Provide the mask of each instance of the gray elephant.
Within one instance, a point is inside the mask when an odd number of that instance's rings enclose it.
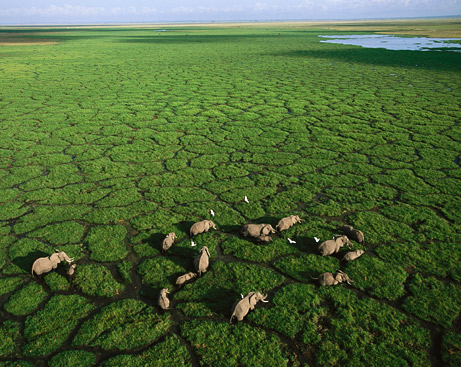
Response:
[[[342,227],[342,231],[351,239],[360,243],[363,243],[364,241],[364,237],[363,233],[359,230],[353,228],[353,227],[349,225],[345,225]]]
[[[343,260],[346,261],[352,261],[356,259],[362,255],[365,251],[360,249],[359,250],[348,252],[344,255]]]
[[[165,288],[161,290],[158,300],[158,305],[164,310],[168,310],[169,308],[170,302],[168,298],[167,299],[167,295],[169,292],[167,288]]]
[[[190,229],[190,236],[194,236],[201,233],[207,232],[211,228],[216,229],[216,225],[210,220],[204,220],[193,224]]]
[[[231,323],[234,316],[238,321],[242,321],[244,317],[248,314],[249,311],[254,309],[258,301],[266,302],[267,295],[263,296],[260,292],[250,292],[242,299],[237,302],[233,305],[233,312],[231,316],[230,321]]]
[[[350,248],[352,245],[347,236],[334,236],[333,240],[329,240],[322,242],[319,246],[319,250],[322,256],[327,256],[338,252],[343,245],[348,245]]]
[[[173,232],[172,232],[168,234],[163,241],[162,245],[162,249],[165,253],[169,248],[171,248],[174,243],[174,241],[177,237],[175,233]]]
[[[351,284],[352,280],[344,273],[340,270],[339,270],[335,276],[331,273],[330,272],[326,272],[321,274],[316,278],[311,278],[314,279],[318,279],[320,285],[323,286],[327,286],[336,285],[345,281],[349,284]]]
[[[62,261],[66,261],[70,264],[75,258],[69,258],[65,252],[55,249],[55,253],[47,257],[43,257],[36,259],[32,266],[32,276],[34,272],[38,275],[45,273],[57,268],[57,265]]]
[[[337,275],[336,273],[335,279],[340,283],[346,281],[350,286],[352,281],[353,282],[349,277],[349,276],[340,270],[338,270]]]
[[[202,273],[206,272],[209,265],[209,260],[210,254],[208,248],[204,245],[200,250],[198,255],[197,256],[194,261],[195,267],[199,276],[201,277]]]
[[[291,215],[287,217],[281,219],[276,226],[277,230],[281,232],[281,231],[289,229],[292,226],[297,223],[301,223],[302,221],[300,217],[299,216]]]
[[[186,283],[188,281],[195,278],[197,275],[196,273],[190,272],[188,273],[178,277],[176,281],[176,285],[182,285]]]
[[[264,235],[260,235],[260,236],[256,238],[259,242],[266,243],[268,243],[272,241],[273,240],[272,237]]]
[[[69,268],[67,272],[67,274],[70,278],[71,277],[73,276],[75,272],[76,264],[72,264]]]
[[[276,230],[269,224],[247,224],[242,227],[242,234],[246,237],[248,236],[252,237],[257,238],[261,236],[266,236],[272,233],[276,233]]]

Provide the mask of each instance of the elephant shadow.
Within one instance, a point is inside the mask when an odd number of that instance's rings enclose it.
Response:
[[[277,225],[281,218],[270,216],[265,216],[259,218],[254,221],[255,224],[270,224],[275,228],[276,224]]]
[[[224,317],[230,317],[231,312],[232,308],[236,301],[240,300],[241,298],[240,294],[232,290],[222,287],[217,286],[213,287],[210,287],[205,294],[202,301],[208,309],[210,309],[213,313],[218,314]]]
[[[162,247],[163,239],[165,238],[166,234],[158,233],[154,233],[142,241],[142,243],[145,243],[155,248],[160,251],[162,251]]]
[[[218,231],[219,230],[226,233],[240,233],[242,226],[243,225],[219,225],[218,227]]]
[[[320,242],[316,242],[314,238],[306,236],[298,236],[297,239],[296,244],[292,244],[299,250],[307,253],[318,254],[318,247],[320,244]]]
[[[12,260],[12,263],[17,266],[21,269],[28,273],[32,272],[32,266],[35,261],[36,260],[41,257],[48,257],[50,254],[43,251],[37,250],[39,251],[35,251],[31,252],[24,256],[20,257],[16,257],[16,258]]]
[[[179,222],[176,226],[182,231],[188,234],[190,233],[190,229],[195,222],[191,221],[181,221],[183,222]]]

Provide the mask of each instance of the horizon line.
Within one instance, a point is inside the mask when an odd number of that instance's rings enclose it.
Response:
[[[185,25],[186,24],[214,24],[259,23],[269,23],[308,22],[312,23],[333,22],[381,21],[392,20],[408,20],[441,19],[461,19],[461,14],[459,15],[429,16],[403,17],[388,17],[378,18],[374,17],[370,18],[333,18],[311,19],[292,19],[244,20],[186,20],[164,21],[149,21],[131,22],[127,21],[107,22],[92,22],[86,23],[84,22],[72,23],[8,23],[0,24],[0,27],[32,27],[37,26],[44,27],[49,26],[53,27],[62,26],[98,26],[137,25],[160,24],[158,25],[168,24],[172,25],[177,24]]]

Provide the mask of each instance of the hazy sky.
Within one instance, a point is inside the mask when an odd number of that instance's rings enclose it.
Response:
[[[316,20],[333,19],[353,19],[399,17],[447,16],[461,14],[461,0],[166,0],[162,1],[152,0],[0,0],[0,24],[75,24],[105,22],[142,22],[187,21],[261,20],[296,19]]]

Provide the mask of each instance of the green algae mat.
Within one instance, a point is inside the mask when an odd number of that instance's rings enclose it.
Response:
[[[214,27],[112,28],[2,30],[2,40],[11,36],[21,42],[0,47],[0,366],[374,366],[459,366],[461,362],[461,268],[461,172],[459,168],[460,141],[461,55],[455,52],[391,51],[321,43],[319,36],[360,32],[269,25],[257,27]],[[341,260],[347,250],[321,258],[315,238],[328,240],[346,223],[364,232],[366,242],[352,244],[366,253],[349,264]],[[267,244],[257,243],[239,235],[243,223],[269,223],[274,227],[281,218],[298,214],[304,221],[277,235]],[[33,261],[53,253],[56,248],[75,258],[76,273],[69,278],[65,262],[42,276],[30,276]],[[259,303],[241,323],[229,322],[233,303],[252,290],[268,294],[269,303]],[[178,276],[195,270],[193,260],[203,245],[210,249],[210,267],[204,275],[180,287],[174,284]],[[354,283],[321,288],[312,277],[342,269]],[[194,237],[194,247],[188,232],[194,222],[211,218],[218,228]],[[169,288],[170,310],[162,311],[156,304],[161,288]],[[161,252],[164,237],[174,231],[178,237],[168,253]]]

